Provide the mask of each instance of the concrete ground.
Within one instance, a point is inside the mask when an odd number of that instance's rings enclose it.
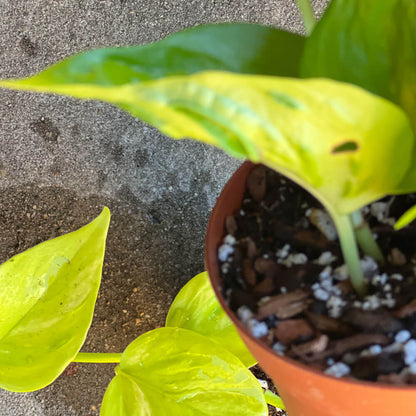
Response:
[[[97,216],[103,205],[108,205],[113,212],[102,285],[93,324],[83,351],[120,352],[141,333],[162,325],[170,303],[181,286],[203,269],[203,238],[208,215],[222,186],[241,161],[231,159],[216,149],[193,142],[170,140],[150,127],[109,105],[97,102],[83,102],[67,98],[7,91],[0,92],[0,261],[44,240],[75,229]],[[233,21],[258,22],[301,32],[303,24],[292,0],[32,0],[0,1],[0,78],[28,76],[73,53],[104,46],[140,44],[160,39],[175,31],[201,23]],[[81,416],[98,415],[103,394],[113,374],[113,364],[103,366],[84,364],[72,375],[63,375],[52,385],[38,392],[21,395],[0,390],[0,416]],[[315,0],[313,5],[319,15],[328,0]]]

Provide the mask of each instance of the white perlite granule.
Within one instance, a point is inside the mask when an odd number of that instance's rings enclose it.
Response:
[[[305,254],[301,253],[297,253],[295,254],[291,254],[286,257],[281,263],[287,267],[291,267],[293,265],[297,265],[306,264],[308,260],[307,256]]]
[[[400,330],[395,336],[395,342],[402,343],[404,343],[408,341],[411,337],[411,333],[407,330]]]
[[[223,240],[224,243],[229,245],[232,246],[236,244],[236,242],[237,242],[235,237],[230,234],[228,234]]]
[[[274,351],[281,355],[283,355],[286,349],[286,346],[283,344],[279,342],[275,342],[277,343],[273,344],[273,347],[272,347]]]
[[[234,248],[231,246],[227,244],[224,244],[220,246],[218,250],[218,256],[219,260],[223,262],[227,261],[228,257],[232,254],[234,253]]]
[[[253,313],[247,306],[242,306],[238,308],[237,313],[238,316],[243,324],[244,324],[255,315]]]
[[[404,346],[404,360],[407,365],[411,365],[410,364],[415,362],[416,360],[416,340],[412,339],[410,339]]]
[[[348,279],[349,275],[348,267],[345,263],[334,270],[333,275],[334,279],[340,281],[344,281]]]
[[[247,327],[255,338],[260,338],[268,334],[268,328],[266,323],[257,321],[256,319],[249,319],[246,324]]]
[[[288,255],[290,250],[290,246],[289,244],[285,244],[281,249],[277,250],[276,255],[277,258],[282,259],[286,258]]]
[[[369,256],[366,256],[360,260],[360,263],[364,276],[371,277],[378,270],[378,266],[376,262],[373,258]]]
[[[261,379],[257,379],[257,380],[262,388],[264,389],[268,389],[268,384],[266,380]]]
[[[373,345],[368,348],[361,351],[360,355],[361,357],[372,356],[377,355],[381,353],[383,349],[382,348],[380,345],[376,344],[377,345]]]
[[[321,254],[319,258],[315,260],[315,263],[325,266],[329,265],[336,260],[338,258],[331,253],[333,252],[327,251]]]
[[[381,223],[384,218],[386,214],[388,206],[389,205],[385,202],[376,202],[370,205],[370,212],[373,217],[377,218],[377,220]]]
[[[346,364],[342,362],[337,362],[325,370],[324,373],[338,378],[342,377],[350,373],[350,367]]]

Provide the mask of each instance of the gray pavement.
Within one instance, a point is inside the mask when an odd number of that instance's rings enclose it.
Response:
[[[105,203],[114,213],[109,235],[105,269],[94,321],[84,351],[120,352],[141,333],[162,325],[170,303],[181,286],[195,274],[203,270],[203,238],[208,215],[222,186],[241,161],[232,159],[217,150],[198,143],[168,139],[152,128],[109,105],[97,102],[83,102],[67,98],[0,90],[0,261],[38,242],[75,229],[96,216]],[[97,47],[139,44],[160,39],[174,31],[201,23],[233,21],[257,22],[302,32],[302,23],[292,0],[94,0],[5,0],[0,3],[0,78],[28,76],[71,54]],[[0,391],[0,416],[81,416],[98,415],[101,400],[115,367],[84,364],[74,375],[63,375],[52,385],[38,392],[19,394]],[[318,14],[322,13],[326,0],[315,0],[314,6]]]

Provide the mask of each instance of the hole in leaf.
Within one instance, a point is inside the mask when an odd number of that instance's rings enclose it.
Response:
[[[357,142],[353,141],[346,141],[336,146],[332,149],[331,153],[335,154],[337,153],[350,152],[357,151],[359,148],[359,146]]]

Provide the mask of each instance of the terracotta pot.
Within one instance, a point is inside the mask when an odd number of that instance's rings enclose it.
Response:
[[[389,416],[393,415],[408,416],[416,416],[416,388],[409,386],[396,386],[374,383],[356,381],[349,379],[335,379],[288,358],[276,355],[271,348],[261,341],[255,338],[251,334],[240,322],[225,302],[222,296],[222,284],[218,271],[217,250],[221,243],[224,233],[224,224],[226,216],[232,214],[241,207],[246,177],[255,165],[247,161],[236,172],[225,186],[213,210],[208,226],[205,251],[205,263],[215,292],[222,306],[235,325],[241,337],[253,355],[267,374],[272,378],[284,402],[290,416]]]

